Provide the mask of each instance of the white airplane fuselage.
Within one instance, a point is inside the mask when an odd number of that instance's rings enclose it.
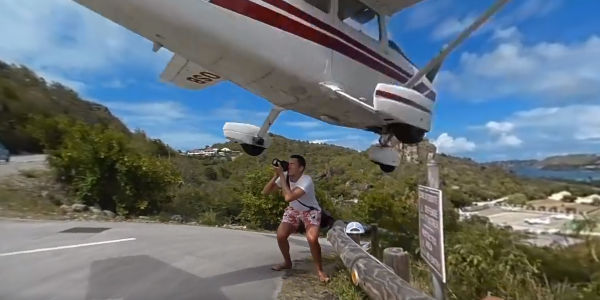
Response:
[[[389,46],[387,36],[387,17],[382,16],[380,42],[344,24],[337,16],[338,0],[332,0],[330,12],[326,13],[302,0],[180,0],[176,1],[156,0],[75,0],[80,4],[125,27],[214,73],[266,99],[277,106],[298,112],[329,123],[348,127],[377,131],[391,122],[397,122],[342,99],[331,96],[331,91],[323,87],[323,83],[332,84],[368,105],[373,106],[373,97],[378,82],[399,85],[406,82],[418,69],[403,55]],[[422,120],[426,131],[436,95],[430,82],[425,78],[413,88],[424,96],[421,102],[401,101],[408,114]]]

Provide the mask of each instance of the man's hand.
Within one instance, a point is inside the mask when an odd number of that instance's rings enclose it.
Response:
[[[283,168],[280,166],[273,166],[273,167],[275,171],[276,175],[281,177],[284,173]]]

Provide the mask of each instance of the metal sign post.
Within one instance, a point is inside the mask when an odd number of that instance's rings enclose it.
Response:
[[[433,158],[430,158],[428,165],[428,186],[419,186],[418,195],[419,193],[419,235],[421,254],[422,258],[428,263],[432,270],[432,278],[434,290],[434,297],[439,300],[443,300],[446,277],[444,247],[443,218],[442,192],[439,188],[439,167]]]

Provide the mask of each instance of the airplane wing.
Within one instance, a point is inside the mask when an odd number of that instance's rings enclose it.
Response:
[[[161,80],[165,82],[170,82],[180,87],[188,89],[197,90],[211,86],[225,79],[222,78],[222,77],[209,71],[193,62],[175,53],[170,62],[160,76]]]
[[[424,0],[362,0],[365,4],[379,12],[389,16],[393,15],[398,12]]]

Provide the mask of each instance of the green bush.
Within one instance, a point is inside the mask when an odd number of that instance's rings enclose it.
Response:
[[[446,252],[449,278],[449,288],[453,294],[455,299],[481,299],[489,293],[507,299],[536,299],[536,292],[542,288],[537,279],[540,274],[539,266],[537,262],[529,260],[526,254],[517,247],[518,243],[515,235],[486,224],[468,223],[462,225],[460,231],[448,236]]]
[[[265,185],[273,176],[273,171],[270,169],[261,169],[245,176],[241,193],[242,209],[240,216],[241,220],[246,223],[251,227],[272,230],[276,229],[280,222],[283,213],[288,204],[280,194],[262,195],[262,190]]]
[[[99,125],[92,126],[62,118],[55,119],[38,119],[29,129],[49,151],[49,163],[60,180],[70,185],[80,201],[88,205],[98,205],[103,209],[111,210],[125,215],[154,214],[160,212],[161,208],[172,199],[171,188],[180,181],[179,175],[168,161],[139,153],[133,148],[129,146],[129,138],[121,132]]]
[[[217,213],[211,210],[207,211],[206,211],[200,214],[199,218],[199,222],[205,225],[209,225],[211,226],[215,225],[219,225],[220,222],[218,220]]]

